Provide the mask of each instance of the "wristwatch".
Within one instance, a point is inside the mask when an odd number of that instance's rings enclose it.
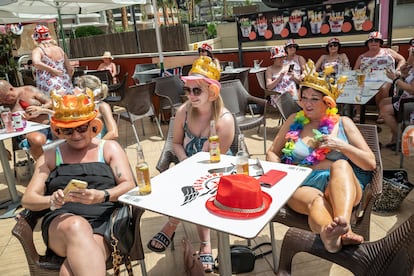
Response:
[[[104,190],[104,202],[109,202],[110,198],[110,195],[108,191],[106,190]]]

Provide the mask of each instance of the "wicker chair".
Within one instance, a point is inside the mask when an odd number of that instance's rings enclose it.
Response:
[[[108,86],[108,93],[109,95],[103,100],[110,105],[113,110],[114,105],[122,106],[122,100],[124,99],[126,92],[127,88],[128,73],[125,73],[123,78],[121,82],[119,83]]]
[[[343,247],[341,251],[333,254],[326,251],[320,238],[320,236],[309,231],[296,228],[290,228],[287,232],[282,243],[280,263],[278,275],[291,275],[292,260],[295,254],[301,252],[305,252],[337,264],[348,269],[356,276],[375,276],[396,275],[403,276],[414,275],[414,215],[410,218],[382,239],[376,241],[363,243],[359,245],[352,245]]]
[[[172,143],[173,137],[173,133],[174,123],[175,117],[171,117],[170,119],[168,131],[166,139],[159,159],[157,163],[156,168],[160,173],[168,169],[172,163],[175,164],[180,163],[174,152]],[[235,125],[235,133],[233,141],[230,147],[230,149],[234,155],[238,152],[238,136],[241,132],[234,115],[233,114]]]
[[[383,170],[376,125],[360,124],[356,124],[368,145],[375,155],[377,167],[373,173],[373,178],[364,191],[363,197],[359,205],[354,208],[351,219],[351,226],[353,231],[363,236],[366,242],[370,240],[370,223],[372,207],[376,198],[382,193],[382,174]],[[273,252],[277,252],[276,249],[276,242],[274,234],[274,228],[273,223],[276,222],[286,225],[286,226],[299,228],[310,231],[308,223],[308,216],[296,212],[286,205],[280,209],[280,210],[272,220],[270,223],[270,232]],[[277,263],[278,265],[277,254],[273,254],[274,269],[275,273],[277,270]]]
[[[155,94],[160,97],[159,112],[159,118],[166,122],[165,113],[170,113],[171,117],[175,115],[176,110],[180,107],[183,102],[184,90],[183,91],[184,84],[178,75],[169,76],[154,78],[153,80],[156,84],[155,90]]]
[[[31,276],[45,276],[58,275],[59,273],[60,267],[65,258],[60,257],[56,255],[50,250],[46,250],[46,253],[43,255],[38,252],[35,246],[33,238],[33,232],[39,219],[44,215],[47,210],[38,212],[28,211],[30,210],[24,210],[12,230],[12,234],[19,240],[24,250]],[[140,227],[140,219],[145,210],[135,207],[133,209],[133,215],[136,222],[134,243],[130,251],[131,260],[137,260],[140,262],[142,275],[147,275],[144,258],[145,257],[141,240]],[[112,269],[112,257],[107,262],[107,269]]]
[[[256,97],[249,94],[249,93],[242,84],[239,79],[226,81],[221,82],[221,96],[223,99],[225,105],[236,117],[236,119],[241,131],[252,129],[258,127],[258,133],[260,130],[260,126],[264,125],[263,126],[264,151],[266,154],[266,149],[267,135],[265,113],[266,115],[266,100],[261,98]],[[251,103],[257,104],[263,107],[263,113],[255,116],[250,115],[246,116],[247,111]]]

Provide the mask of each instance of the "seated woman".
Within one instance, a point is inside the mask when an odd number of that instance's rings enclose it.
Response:
[[[103,235],[111,214],[117,206],[117,198],[136,186],[134,180],[127,157],[124,151],[116,141],[108,140],[100,140],[94,137],[101,131],[102,123],[97,117],[92,92],[86,94],[58,96],[52,91],[52,98],[53,108],[55,112],[51,119],[51,128],[59,138],[63,138],[67,141],[55,148],[45,151],[37,161],[33,176],[22,198],[22,207],[35,211],[50,209],[43,219],[41,228],[43,239],[48,248],[58,255],[66,258],[60,269],[60,275],[106,275],[106,261],[110,255],[110,246],[105,240]],[[63,191],[65,187],[72,178],[88,182],[88,187],[84,189],[77,189],[65,195]]]
[[[273,90],[279,94],[290,93],[293,97],[297,97],[297,84],[299,84],[300,79],[300,75],[295,72],[293,66],[283,63],[286,56],[285,49],[281,46],[276,46],[270,49],[271,56],[269,57],[273,60],[273,64],[267,68],[265,77],[266,81],[266,88],[269,90]],[[279,95],[270,95],[270,102],[273,106],[277,108],[276,99]]]
[[[173,149],[180,162],[198,152],[205,151],[209,151],[209,144],[208,142],[210,121],[215,119],[216,132],[220,140],[220,152],[231,154],[230,147],[234,138],[234,128],[235,128],[233,116],[224,106],[220,93],[221,84],[217,81],[220,77],[220,69],[210,57],[199,57],[194,63],[189,75],[182,78],[185,83],[184,90],[189,99],[179,108],[176,114],[173,132]],[[179,221],[173,218],[169,218],[167,223],[163,226],[162,230],[153,237],[147,244],[148,248],[156,252],[163,252],[171,243],[178,225]],[[210,232],[206,227],[197,226],[200,240],[200,259],[204,266],[206,272],[212,272],[212,265],[215,263],[211,253]]]
[[[109,70],[110,73],[113,79],[112,80],[112,84],[116,84],[117,82],[117,74],[118,74],[117,70],[116,65],[113,61],[114,58],[112,57],[111,52],[107,51],[105,51],[102,57],[103,61],[104,62],[100,63],[97,69],[98,70]]]
[[[360,201],[365,187],[372,178],[372,171],[376,166],[375,157],[356,126],[350,118],[337,115],[337,110],[335,100],[343,90],[343,86],[346,81],[346,77],[338,77],[338,83],[328,85],[330,75],[333,71],[332,67],[326,69],[323,77],[316,77],[313,63],[310,59],[306,66],[300,92],[299,103],[303,110],[291,115],[283,125],[279,131],[267,153],[267,160],[271,161],[310,167],[314,170],[296,191],[288,202],[288,206],[297,212],[308,216],[309,226],[315,233],[319,233],[326,249],[330,252],[338,252],[343,245],[363,243],[363,237],[352,232],[350,221],[352,210]]]
[[[339,53],[339,52],[341,48],[340,40],[337,38],[330,38],[326,46],[326,50],[328,53],[321,56],[316,63],[315,68],[316,66],[316,71],[320,72],[321,70],[322,72],[326,65],[327,66],[333,66],[336,74],[337,74],[343,69],[341,68],[345,68],[349,69],[350,63],[348,58],[346,54],[344,53]]]
[[[386,146],[394,151],[396,150],[397,132],[398,123],[396,119],[398,113],[400,109],[400,105],[401,99],[406,98],[410,98],[414,97],[414,58],[409,58],[407,63],[401,66],[401,76],[399,76],[395,73],[389,70],[386,73],[389,78],[393,80],[395,88],[403,90],[403,93],[399,96],[390,97],[383,99],[380,103],[380,112],[382,115],[386,125],[390,128],[392,136],[391,135],[391,140]]]
[[[97,138],[108,140],[116,140],[118,137],[118,129],[117,124],[113,116],[112,110],[109,104],[103,101],[107,97],[108,93],[108,87],[106,84],[102,84],[99,78],[95,76],[91,75],[84,75],[79,77],[77,85],[81,88],[88,88],[92,90],[94,94],[95,104],[97,105],[99,113],[97,117],[102,120],[103,124],[102,130],[97,136]]]

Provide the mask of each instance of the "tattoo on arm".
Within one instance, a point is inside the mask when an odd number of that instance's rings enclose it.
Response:
[[[118,169],[118,167],[115,167],[116,177],[119,178],[123,175],[122,174]]]

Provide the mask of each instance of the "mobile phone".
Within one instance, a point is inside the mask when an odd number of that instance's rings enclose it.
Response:
[[[275,185],[276,184],[287,175],[287,172],[273,169],[271,170],[270,170],[261,176],[258,180],[261,186],[269,188]]]
[[[75,179],[73,179],[69,181],[69,182],[66,186],[63,192],[66,197],[69,193],[71,191],[78,189],[86,189],[88,185],[88,183],[87,182]]]
[[[288,72],[290,72],[288,73],[293,72],[294,66],[294,64],[290,64],[289,67]]]

